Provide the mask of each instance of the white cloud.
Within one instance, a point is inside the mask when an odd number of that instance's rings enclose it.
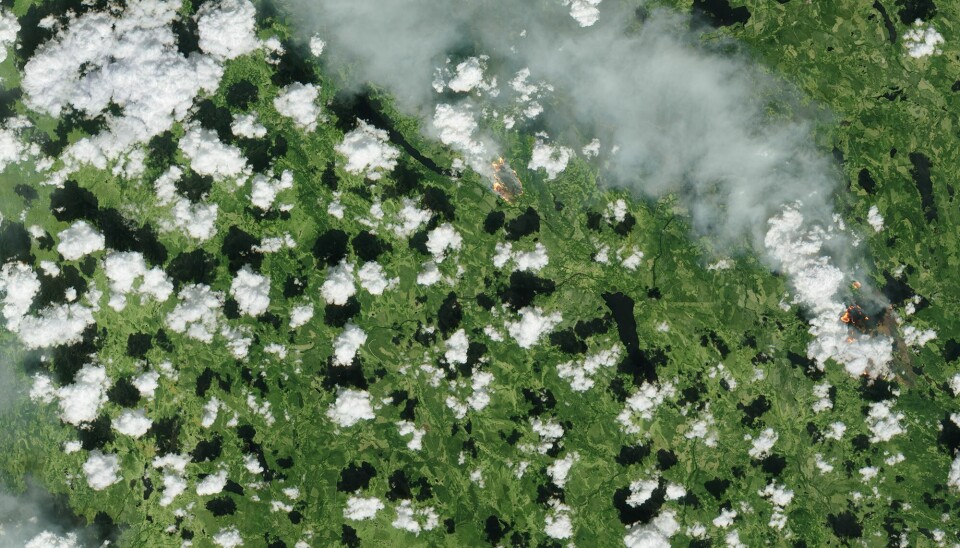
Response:
[[[948,383],[951,390],[954,396],[960,396],[960,373],[956,373],[949,379]]]
[[[86,221],[80,220],[58,234],[60,242],[57,247],[57,251],[67,260],[75,260],[94,252],[103,250],[105,246],[105,238],[90,225]]]
[[[169,328],[178,333],[186,333],[188,337],[203,342],[210,343],[217,326],[219,311],[223,304],[223,295],[219,292],[212,291],[209,286],[202,284],[190,284],[182,288],[178,296],[180,301],[167,316],[166,323]]]
[[[101,406],[107,401],[106,391],[110,384],[110,380],[103,365],[86,364],[75,374],[74,384],[63,386],[57,390],[56,395],[59,399],[60,417],[65,422],[76,426],[96,419]]]
[[[187,484],[184,474],[187,465],[190,461],[189,456],[185,455],[167,454],[166,455],[155,457],[152,464],[154,468],[163,469],[163,492],[159,504],[164,507],[169,506],[174,500],[178,496],[186,490]]]
[[[495,247],[496,252],[493,259],[494,266],[498,268],[503,268],[510,260],[514,261],[514,271],[525,271],[538,272],[544,268],[549,262],[549,258],[545,246],[540,242],[536,242],[533,250],[527,251],[514,250],[511,242],[498,242]]]
[[[314,306],[311,302],[293,307],[290,312],[290,316],[289,325],[291,329],[295,329],[304,325],[312,319],[314,314]]]
[[[249,348],[253,340],[251,336],[244,336],[249,334],[249,327],[245,326],[233,327],[227,324],[220,327],[220,334],[225,340],[226,347],[236,359],[244,359],[248,354]]]
[[[45,348],[79,342],[86,327],[95,323],[91,309],[79,304],[70,303],[51,306],[41,310],[37,316],[25,316],[20,322],[17,335],[26,348],[30,349]]]
[[[872,205],[868,212],[868,222],[874,230],[876,232],[880,232],[884,225],[884,219],[876,205]]]
[[[473,138],[478,129],[478,125],[468,105],[462,104],[457,105],[441,104],[435,108],[433,125],[441,142],[460,152],[470,164],[473,169],[481,172],[489,170],[487,154],[487,149],[484,143]]]
[[[440,281],[441,277],[441,274],[435,261],[428,261],[423,264],[423,270],[417,275],[417,284],[426,286],[430,286]]]
[[[139,409],[133,410],[129,409],[125,409],[117,418],[113,419],[112,424],[113,429],[123,434],[136,438],[142,437],[150,428],[152,424],[152,420],[147,417],[144,409]]]
[[[643,420],[652,420],[654,412],[667,399],[676,396],[676,389],[672,382],[652,383],[645,381],[634,394],[626,400],[623,411],[618,415],[617,419],[623,427],[626,432],[631,434],[640,432],[641,428],[636,418]]]
[[[414,451],[418,451],[422,449],[422,440],[426,433],[425,429],[416,428],[415,424],[413,422],[404,420],[397,422],[398,432],[401,436],[412,435],[411,439],[407,444],[408,449]]]
[[[467,353],[469,346],[469,342],[464,329],[460,328],[450,338],[445,341],[445,348],[446,346],[445,357],[446,361],[451,364],[465,364],[467,361]]]
[[[427,239],[426,246],[428,250],[433,256],[435,262],[439,263],[443,261],[448,251],[459,251],[462,246],[462,237],[453,227],[450,223],[445,223],[429,231]]]
[[[359,119],[357,127],[345,135],[343,141],[335,147],[336,151],[347,158],[347,164],[343,167],[347,172],[357,175],[364,175],[367,179],[375,181],[380,179],[384,173],[388,173],[395,168],[400,151],[395,147],[389,144],[388,133],[369,124]]]
[[[330,407],[326,413],[327,417],[340,426],[344,428],[352,426],[362,420],[373,420],[375,417],[372,406],[370,394],[365,391],[350,389],[343,389],[338,392],[336,400]]]
[[[573,527],[570,515],[570,507],[552,498],[551,503],[551,509],[545,517],[544,531],[546,535],[552,538],[562,540],[573,537]]]
[[[258,174],[253,177],[251,187],[251,203],[256,207],[262,210],[269,210],[277,196],[281,191],[289,189],[293,187],[293,173],[288,170],[284,170],[279,180],[272,179],[261,174]]]
[[[259,45],[255,32],[255,7],[248,0],[221,0],[215,3],[204,3],[197,12],[197,23],[199,34],[199,46],[203,51],[221,59],[232,59],[257,49]]]
[[[904,418],[904,414],[900,412],[893,412],[890,401],[882,401],[870,405],[868,416],[866,420],[867,425],[873,435],[871,437],[871,442],[888,441],[895,436],[904,433],[900,421]]]
[[[367,335],[363,330],[353,323],[347,323],[341,333],[334,339],[333,344],[336,365],[348,366],[352,363],[356,354],[359,349],[367,340]]]
[[[839,320],[846,308],[839,295],[845,276],[839,269],[829,263],[829,257],[820,254],[826,235],[822,228],[804,229],[804,217],[796,208],[788,207],[770,220],[764,243],[767,250],[788,276],[796,295],[795,300],[803,305],[812,315],[809,332],[814,336],[807,347],[807,354],[822,369],[830,358],[840,363],[851,376],[867,375],[873,377],[884,375],[889,372],[889,364],[892,360],[893,340],[884,335],[863,335],[851,338],[848,326]]]
[[[628,208],[625,200],[621,198],[607,204],[604,214],[607,219],[617,223],[624,221],[628,212]]]
[[[312,54],[316,57],[321,56],[326,46],[326,42],[318,35],[314,35],[309,42],[309,47]]]
[[[231,126],[231,130],[234,135],[238,137],[253,138],[260,138],[266,136],[267,130],[258,120],[256,113],[245,114],[235,114]]]
[[[104,259],[104,270],[115,298],[111,300],[111,307],[118,311],[123,309],[126,301],[121,297],[132,290],[135,282],[146,273],[146,264],[142,255],[138,252],[126,252],[110,251]]]
[[[599,155],[601,144],[598,138],[594,138],[591,142],[586,145],[581,149],[581,153],[587,158],[595,157]]]
[[[69,105],[93,118],[113,104],[122,108],[123,116],[107,116],[107,129],[96,136],[83,138],[69,146],[61,158],[70,170],[76,168],[78,162],[90,162],[103,170],[108,159],[116,159],[132,146],[170,128],[175,121],[184,119],[199,91],[215,92],[222,73],[222,66],[206,55],[196,55],[186,58],[179,54],[171,25],[180,7],[179,2],[159,0],[139,0],[128,3],[116,17],[105,11],[89,11],[74,20],[51,40],[41,45],[25,66],[22,81],[25,103],[31,108],[56,117]]]
[[[728,528],[733,524],[734,520],[738,514],[736,510],[731,509],[723,508],[720,515],[713,520],[714,527],[723,528]]]
[[[311,83],[305,84],[296,82],[283,88],[274,99],[273,104],[278,113],[292,119],[297,127],[309,132],[316,129],[317,119],[320,114],[320,108],[316,103],[320,91],[318,87]]]
[[[161,267],[154,267],[143,273],[141,284],[138,288],[138,292],[142,295],[150,296],[159,302],[165,302],[173,292],[173,284]]]
[[[478,88],[487,91],[493,90],[495,86],[495,81],[488,83],[483,82],[483,78],[486,56],[482,57],[470,57],[457,65],[454,77],[448,82],[447,87],[454,92],[465,93]]]
[[[630,494],[626,501],[630,506],[636,507],[640,506],[650,499],[654,491],[659,487],[659,477],[652,477],[652,478],[637,480],[630,483]]]
[[[98,491],[105,489],[121,480],[118,474],[120,470],[119,457],[114,454],[105,454],[98,450],[94,450],[89,453],[88,458],[82,466],[88,484],[93,490]]]
[[[219,494],[227,484],[227,471],[222,469],[214,473],[207,476],[197,484],[196,491],[197,495],[204,496]]]
[[[424,223],[428,222],[432,215],[430,211],[426,209],[421,209],[416,206],[416,202],[409,198],[404,198],[402,208],[398,214],[398,223],[390,225],[390,229],[396,234],[398,238],[407,238],[416,232]]]
[[[43,531],[26,542],[23,548],[82,548],[78,542],[76,533],[70,532],[61,537],[49,531]]]
[[[769,455],[772,448],[779,436],[772,428],[765,428],[758,437],[753,440],[752,446],[748,452],[751,458],[756,459],[762,459]]]
[[[915,346],[919,347],[925,345],[929,342],[937,337],[937,332],[932,329],[922,330],[912,326],[905,326],[902,331],[904,342],[907,346]]]
[[[148,371],[136,377],[132,380],[132,383],[140,393],[142,397],[152,400],[154,396],[155,392],[159,385],[159,373],[155,371]]]
[[[7,47],[14,44],[17,38],[17,34],[20,30],[20,25],[15,15],[6,10],[0,11],[0,62],[4,61],[7,56]]]
[[[201,425],[205,428],[210,428],[215,422],[218,416],[222,404],[219,399],[215,397],[211,397],[205,405],[204,403],[201,419]]]
[[[366,262],[359,270],[358,275],[360,286],[373,295],[380,295],[387,289],[394,286],[399,282],[399,278],[388,279],[382,266],[378,263],[374,261]]]
[[[912,28],[907,31],[903,36],[904,44],[907,49],[908,55],[915,58],[920,58],[942,53],[941,47],[944,42],[944,38],[932,25],[928,25],[918,18],[914,23]]]
[[[559,487],[563,488],[566,484],[569,473],[574,463],[579,460],[579,455],[577,452],[567,453],[564,458],[555,460],[552,464],[547,467],[547,473],[551,478],[553,483]]]
[[[572,150],[566,147],[547,144],[541,140],[537,140],[532,152],[531,159],[527,165],[530,170],[544,169],[547,174],[547,180],[554,180],[566,167],[573,154]]]
[[[960,455],[958,455],[952,463],[948,473],[947,486],[956,490],[960,490]]]
[[[614,347],[589,354],[583,360],[569,361],[558,365],[557,369],[559,377],[568,381],[573,391],[582,392],[587,390],[594,386],[593,376],[603,367],[609,367],[615,364],[620,356],[620,346]]]
[[[648,524],[642,525],[635,525],[628,529],[627,535],[623,539],[624,545],[629,548],[664,548],[671,545],[669,539],[681,528],[676,520],[676,513],[672,510],[664,510]]]
[[[593,25],[599,20],[599,11],[598,7],[602,0],[564,0],[564,5],[570,5],[570,16],[582,27],[588,27]]]
[[[180,196],[172,209],[173,221],[174,226],[184,232],[190,237],[202,242],[210,239],[216,234],[216,222],[218,214],[218,204],[193,203]]]
[[[244,544],[243,540],[236,527],[230,527],[228,528],[224,528],[214,535],[213,536],[213,542],[222,548],[235,548]]]
[[[244,265],[237,273],[231,284],[230,293],[236,300],[240,311],[245,314],[255,317],[265,313],[269,305],[270,278],[253,272],[248,265]]]
[[[358,521],[365,520],[374,518],[378,512],[384,508],[383,502],[379,499],[375,497],[366,497],[350,496],[347,501],[347,506],[343,512],[343,518]]]
[[[179,147],[190,162],[190,167],[199,174],[210,176],[218,181],[230,178],[246,179],[251,170],[239,148],[222,143],[214,131],[199,127],[194,127],[189,129],[179,142]]]
[[[843,422],[839,421],[835,421],[829,425],[824,433],[824,437],[838,441],[842,439],[846,431],[847,427]]]
[[[508,321],[504,323],[508,332],[515,340],[520,347],[525,349],[533,346],[546,333],[550,331],[563,320],[559,312],[545,314],[541,308],[529,306],[519,310],[520,320],[514,322]]]
[[[439,524],[439,519],[432,507],[420,508],[414,508],[410,500],[403,500],[396,508],[396,517],[392,524],[394,528],[407,531],[418,535],[423,530],[431,530]]]
[[[622,260],[622,266],[628,270],[633,271],[637,269],[641,262],[644,256],[643,252],[635,249],[632,253]]]
[[[349,298],[356,294],[356,288],[354,284],[354,265],[348,263],[344,260],[337,265],[333,267],[328,268],[327,277],[321,287],[321,295],[328,304],[342,305],[346,304]]]
[[[3,306],[3,316],[7,320],[6,327],[12,331],[17,331],[22,319],[27,313],[41,287],[38,277],[32,267],[20,262],[7,262],[0,270],[0,291],[4,293]]]
[[[813,395],[818,399],[812,406],[813,413],[819,413],[833,408],[833,404],[829,396],[829,392],[831,385],[826,381],[814,385]]]
[[[0,171],[6,170],[7,165],[20,162],[23,158],[24,146],[13,131],[4,127],[0,127]],[[0,51],[6,51],[1,49]]]

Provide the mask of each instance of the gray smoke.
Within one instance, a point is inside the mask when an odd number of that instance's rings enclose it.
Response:
[[[722,247],[748,239],[760,251],[768,219],[785,205],[799,200],[807,222],[828,224],[832,214],[831,195],[839,178],[830,158],[815,146],[810,127],[824,114],[803,105],[787,85],[766,73],[728,41],[706,40],[689,29],[689,17],[654,8],[639,18],[634,4],[605,0],[598,24],[581,29],[561,0],[323,0],[286,0],[307,36],[316,33],[329,43],[323,59],[356,87],[370,82],[387,89],[404,111],[421,117],[428,132],[435,108],[440,103],[471,104],[487,134],[475,136],[482,142],[496,141],[492,112],[504,112],[517,97],[508,84],[519,69],[530,68],[530,82],[545,82],[554,88],[539,99],[545,110],[536,120],[518,120],[515,130],[546,130],[552,140],[576,151],[596,137],[603,146],[598,161],[602,182],[654,198],[675,192],[690,211],[695,228]],[[485,81],[496,75],[499,93],[438,93],[430,87],[440,67],[450,71],[460,60],[486,54]],[[491,160],[499,152],[486,147]]]
[[[19,547],[69,547],[96,546],[100,545],[93,531],[83,527],[84,520],[71,512],[64,497],[57,497],[47,492],[28,477],[25,490],[19,493],[8,492],[0,486],[0,546]]]

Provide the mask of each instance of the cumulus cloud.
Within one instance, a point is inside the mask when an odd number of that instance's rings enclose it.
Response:
[[[319,95],[319,88],[313,84],[305,84],[296,82],[282,89],[273,102],[275,108],[281,115],[291,118],[297,126],[306,131],[313,131],[316,127],[317,119],[320,114],[320,107],[315,103]]]
[[[910,57],[917,58],[921,58],[937,54],[942,53],[941,45],[944,43],[944,38],[933,26],[925,23],[921,20],[917,19],[912,27],[903,36],[904,44]]]
[[[573,154],[572,150],[566,147],[548,144],[542,141],[538,140],[533,149],[530,160],[527,167],[532,170],[542,169],[546,172],[547,180],[553,180],[565,169]]]
[[[180,141],[179,145],[184,154],[189,160],[192,169],[199,174],[210,176],[217,180],[222,180],[228,178],[245,178],[249,173],[250,169],[242,152],[236,147],[222,143],[214,131],[203,128],[190,128]]]
[[[87,460],[82,466],[88,484],[93,490],[100,491],[120,481],[121,477],[119,475],[120,468],[118,456],[114,454],[104,453],[98,450],[94,450],[90,452]]]
[[[197,13],[197,25],[199,33],[199,46],[203,51],[221,59],[232,59],[255,50],[259,45],[255,32],[255,8],[252,3],[246,0],[222,0],[215,3],[207,3],[201,6]]]
[[[337,265],[328,269],[327,277],[321,287],[321,295],[327,304],[332,304],[340,306],[346,304],[348,299],[356,294],[356,288],[354,284],[354,265],[343,261]]]
[[[215,92],[222,73],[222,66],[215,59],[205,55],[184,56],[179,53],[171,24],[178,16],[179,2],[167,0],[136,0],[113,12],[87,11],[41,46],[25,65],[23,75],[24,101],[29,108],[57,117],[66,109],[72,108],[94,118],[114,104],[122,109],[122,116],[106,115],[106,129],[97,135],[81,139],[67,148],[62,158],[71,170],[86,161],[105,169],[107,160],[117,159],[132,146],[164,131],[186,115],[200,91]],[[206,10],[212,14],[220,9],[211,4]]]
[[[375,497],[366,497],[352,496],[348,498],[347,505],[343,512],[344,518],[358,521],[372,519],[375,517],[378,511],[383,509],[384,505],[382,501]]]
[[[103,250],[105,246],[105,237],[97,231],[85,221],[80,220],[58,234],[59,242],[56,250],[67,260],[75,260],[94,252]]]
[[[121,433],[135,438],[139,438],[146,434],[152,424],[152,420],[147,417],[144,409],[126,409],[116,418],[112,422],[113,429]]]
[[[544,313],[540,307],[525,307],[519,311],[520,317],[519,321],[507,321],[505,325],[509,333],[515,340],[520,348],[530,348],[539,341],[542,336],[550,331],[559,324],[562,319],[560,312]]]
[[[224,302],[222,293],[214,291],[208,286],[201,284],[190,284],[182,288],[178,296],[179,302],[167,316],[166,321],[168,327],[176,333],[186,333],[188,337],[202,342],[211,343],[219,318],[219,311]]]
[[[357,127],[345,135],[343,141],[335,147],[335,150],[347,158],[347,163],[343,168],[350,173],[358,175],[363,175],[368,179],[374,181],[379,180],[384,172],[388,173],[393,170],[399,157],[399,150],[388,143],[388,135],[386,131],[375,127],[362,120],[358,120]]]
[[[371,397],[369,393],[365,391],[350,389],[339,390],[336,400],[330,407],[327,412],[327,417],[341,427],[349,427],[363,420],[373,420],[375,417],[371,401]]]
[[[365,332],[355,324],[348,323],[340,334],[335,338],[333,343],[335,364],[345,366],[351,364],[359,348],[366,342],[367,336]]]
[[[245,314],[256,317],[266,312],[269,305],[270,278],[251,271],[250,266],[246,265],[238,271],[231,284],[230,293],[236,300],[240,311]]]

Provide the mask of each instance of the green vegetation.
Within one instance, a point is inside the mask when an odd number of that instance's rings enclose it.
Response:
[[[407,140],[445,173],[433,172],[401,149],[397,168],[375,183],[344,170],[344,157],[335,151],[356,112],[313,58],[302,61],[318,74],[324,117],[314,132],[304,132],[274,109],[276,66],[260,50],[231,61],[208,107],[230,113],[255,112],[268,137],[240,148],[268,147],[269,173],[293,172],[294,187],[279,193],[274,204],[292,204],[290,211],[259,211],[250,205],[250,183],[213,182],[204,201],[219,205],[215,236],[201,243],[165,226],[171,207],[158,204],[153,183],[170,165],[190,165],[175,143],[186,132],[181,124],[146,146],[146,171],[135,179],[87,166],[70,176],[105,209],[114,208],[136,226],[151,226],[166,253],[155,262],[169,273],[177,258],[199,249],[213,257],[215,266],[197,277],[229,298],[220,324],[239,328],[254,340],[245,359],[232,358],[219,331],[209,344],[170,330],[166,320],[179,300],[154,301],[132,295],[120,313],[103,303],[79,348],[93,351],[115,384],[170,362],[178,375],[161,375],[154,399],[138,398],[155,428],[138,440],[108,428],[124,408],[112,392],[94,428],[81,431],[60,421],[56,404],[38,404],[20,396],[1,410],[0,467],[5,484],[16,492],[33,476],[50,492],[66,494],[73,512],[92,523],[100,512],[119,526],[122,546],[180,546],[184,538],[204,547],[222,528],[236,527],[248,546],[303,542],[328,547],[357,537],[363,546],[551,545],[543,526],[553,497],[569,506],[577,546],[619,546],[632,519],[622,502],[632,482],[653,478],[683,486],[687,494],[654,510],[674,510],[682,529],[670,540],[681,547],[691,542],[690,527],[701,523],[718,546],[734,528],[745,545],[835,545],[845,511],[861,526],[865,545],[885,545],[901,533],[915,545],[931,545],[938,529],[956,543],[957,492],[945,486],[952,458],[943,427],[958,404],[946,383],[956,372],[959,228],[952,173],[960,158],[956,129],[960,95],[950,90],[959,75],[956,6],[943,2],[935,23],[947,39],[942,55],[915,60],[889,39],[878,12],[863,2],[751,1],[749,22],[715,31],[743,42],[770,70],[782,75],[835,118],[816,129],[825,148],[835,147],[849,185],[837,195],[838,210],[863,236],[875,269],[869,282],[884,289],[903,264],[902,282],[927,302],[909,320],[918,327],[936,329],[940,337],[902,357],[904,376],[891,385],[850,378],[839,366],[816,373],[805,364],[808,326],[800,310],[779,306],[789,299],[784,281],[751,256],[735,257],[731,268],[714,269],[672,197],[652,203],[597,186],[594,167],[577,159],[553,182],[525,169],[534,137],[509,134],[507,153],[526,189],[513,204],[498,198],[479,175],[447,176],[454,155],[420,136],[416,122],[397,113],[386,96],[367,97]],[[617,346],[625,355],[604,294],[619,292],[633,300],[640,350],[655,367],[658,382],[675,388],[649,419],[637,418],[638,433],[626,434],[617,419],[644,374],[615,364],[598,370],[588,391],[576,392],[556,367]],[[514,250],[529,251],[542,242],[550,262],[534,276],[550,283],[531,303],[563,318],[530,349],[520,349],[504,325],[518,317],[499,303],[510,293],[512,267],[495,268],[493,258],[510,227],[484,228],[500,213],[507,225],[533,208],[540,228],[514,239]],[[328,306],[320,295],[328,266],[313,248],[317,238],[334,229],[348,234],[346,259],[358,268],[377,253],[351,240],[373,225],[381,252],[375,259],[397,284],[377,296],[361,288],[345,307]],[[272,253],[244,252],[234,263],[262,261],[255,270],[271,280],[268,312],[257,318],[231,312],[231,226],[259,240],[289,234],[297,246]],[[21,163],[0,175],[0,212],[9,224],[39,225],[52,237],[72,224],[51,216],[51,195],[58,192]],[[4,334],[5,361],[25,387],[30,375],[84,362],[79,350],[18,350],[16,335]],[[377,471],[358,495],[378,498],[387,506],[369,521],[344,519],[349,493],[337,489],[345,468],[365,462]],[[422,286],[416,279],[431,256],[424,246],[428,230],[449,221],[464,240],[438,267],[456,282]],[[64,453],[64,443],[77,439],[120,457],[120,482],[98,492],[90,489],[81,470],[89,452]],[[376,418],[340,428],[326,414],[337,397],[337,385],[369,390]],[[168,506],[160,506],[164,473],[151,462],[166,452],[191,454],[187,490]],[[869,404],[892,395],[905,433],[874,444],[865,420]],[[333,343],[348,319],[368,335],[352,367],[332,365]],[[929,221],[912,178],[911,152],[929,157],[937,217]],[[416,536],[391,525],[404,498],[416,509],[432,508],[440,523]],[[435,219],[407,239],[390,230],[408,197]],[[490,373],[489,404],[458,419],[447,398],[467,399],[480,372]],[[795,492],[782,531],[767,525],[775,509],[759,492],[772,481]],[[67,262],[33,240],[32,257],[75,268],[89,285],[110,293],[104,268],[86,273],[83,259]],[[444,341],[460,327],[473,343],[466,367],[446,363]],[[225,467],[232,485],[213,497],[196,495],[197,481]],[[541,454],[533,420],[562,424],[564,435]],[[747,452],[766,427],[779,434],[769,456],[754,460]],[[563,490],[552,484],[547,466],[577,454]],[[635,224],[618,225],[604,216],[607,205],[622,197]],[[297,330],[288,328],[291,307],[312,302],[315,317]],[[407,419],[424,432],[421,450],[410,450],[397,424]],[[39,133],[54,141],[64,123],[30,115]],[[815,384],[830,383],[832,408],[815,414]],[[260,37],[290,38],[281,21],[261,21]],[[257,98],[242,108],[229,91],[252,82]],[[716,447],[691,435],[696,421],[709,419]],[[7,90],[18,85],[13,53],[0,67]],[[211,428],[200,425],[211,396],[224,404]],[[130,336],[150,334],[153,345],[141,355],[131,355]],[[884,213],[886,227],[876,234],[865,221],[873,204]],[[711,525],[726,507],[739,513],[729,530]],[[265,472],[251,473],[243,462],[261,447]],[[217,518],[208,501],[231,500],[236,512]],[[635,248],[645,254],[635,272],[619,264]],[[197,444],[222,441],[218,456],[205,461]],[[837,421],[847,425],[841,440],[823,437]],[[29,183],[38,196],[27,200],[13,189]],[[342,220],[327,212],[337,199],[345,208]],[[817,454],[833,465],[833,472],[818,471]],[[860,469],[878,467],[877,477],[865,481]],[[267,403],[274,422],[252,409]],[[73,127],[66,140],[75,143],[85,132]],[[370,205],[380,204],[384,218],[376,220]],[[594,260],[606,246],[610,264]],[[285,348],[285,356],[265,350],[270,344]],[[893,18],[895,3],[881,0]],[[492,341],[488,325],[504,337]],[[18,99],[14,111],[29,113]],[[451,323],[450,308],[463,318]]]

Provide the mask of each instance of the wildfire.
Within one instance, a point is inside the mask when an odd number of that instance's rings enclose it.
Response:
[[[848,306],[840,318],[841,321],[854,327],[861,331],[865,331],[869,326],[868,321],[869,323],[870,318],[860,306],[855,304],[853,304]]]
[[[522,184],[515,171],[511,169],[504,159],[500,157],[492,164],[493,172],[492,176],[493,180],[493,190],[505,200],[511,202],[519,196],[523,194]]]

